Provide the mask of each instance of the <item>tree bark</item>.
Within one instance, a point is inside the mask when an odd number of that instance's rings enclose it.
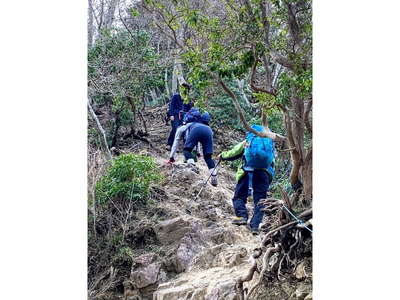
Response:
[[[94,28],[93,23],[93,13],[92,9],[91,0],[88,0],[88,49],[92,46],[93,40],[93,32]]]
[[[111,147],[116,147],[118,142],[118,134],[120,126],[121,121],[120,120],[120,111],[117,111],[115,114],[115,120],[114,124],[115,124],[114,132],[112,140]]]
[[[182,64],[183,62],[179,59],[176,60],[177,70],[177,78],[179,85],[180,86],[187,85],[187,83],[183,75],[183,69]]]
[[[152,100],[153,103],[156,102],[157,98],[156,91],[155,93],[154,89],[150,89],[150,93]]]
[[[119,3],[119,0],[110,0],[107,12],[105,16],[104,24],[105,28],[110,28],[113,22],[116,8]]]
[[[312,149],[311,147],[308,151],[307,156],[306,154],[304,165],[302,169],[303,185],[304,197],[304,201],[306,204],[311,203],[312,199],[312,190],[313,186],[312,182],[313,178],[312,173],[312,163],[313,165],[312,156]]]
[[[293,110],[294,113],[292,117],[293,135],[294,140],[296,149],[300,156],[301,165],[304,161],[304,156],[305,158],[304,151],[304,104],[303,100],[296,98],[291,98]]]
[[[171,91],[172,95],[177,93],[177,67],[175,61],[174,62],[172,76],[171,87]]]
[[[171,97],[171,95],[169,90],[168,81],[168,70],[166,67],[165,71],[164,82],[165,84],[166,94],[169,100]]]
[[[240,79],[236,79],[238,84],[239,90],[243,99],[244,99],[247,105],[248,106],[250,107],[251,106],[250,102],[247,97],[244,90],[244,79],[238,80]]]
[[[289,111],[285,110],[284,113],[285,128],[286,128],[288,145],[291,150],[290,152],[290,156],[292,167],[290,174],[290,182],[292,186],[296,184],[299,180],[300,168],[300,155],[296,147],[295,141],[294,140],[292,122],[290,118]]]
[[[304,114],[304,119],[305,125],[309,133],[312,134],[312,124],[310,118],[310,114],[312,107],[312,98],[306,105],[305,111]]]
[[[281,72],[283,68],[280,64],[277,64],[276,69],[275,67],[275,72],[272,83],[272,88],[276,88],[277,81]]]
[[[95,122],[97,130],[102,138],[100,139],[101,141],[102,147],[107,159],[110,160],[112,159],[112,156],[107,144],[107,141],[104,129],[103,128],[100,123],[100,122],[95,113],[90,103],[89,98],[88,100],[88,106],[90,114]]]

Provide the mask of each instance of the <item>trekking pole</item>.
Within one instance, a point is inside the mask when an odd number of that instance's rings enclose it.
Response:
[[[212,175],[213,172],[211,172],[208,178],[205,182],[196,196],[193,201],[196,201],[198,197],[204,188],[207,184]],[[221,161],[222,160],[219,160],[214,168],[214,171],[216,171]]]

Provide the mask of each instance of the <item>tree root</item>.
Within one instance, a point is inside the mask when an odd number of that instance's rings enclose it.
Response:
[[[251,266],[246,274],[237,279],[236,283],[236,287],[240,300],[248,300],[261,285],[261,283],[265,280],[267,272],[272,273],[280,281],[291,275],[297,267],[299,260],[306,257],[304,245],[307,245],[306,240],[312,238],[311,232],[305,231],[304,226],[298,226],[298,221],[290,221],[279,226],[267,233],[261,242],[261,248],[255,249],[251,257]],[[275,217],[281,213],[280,207],[284,201],[270,198],[262,201],[268,211],[277,211]],[[245,293],[244,282],[248,282],[252,280],[256,271],[258,271],[258,265],[256,259],[260,257],[264,253],[261,265],[260,275],[256,283],[249,289],[247,294]],[[310,208],[299,214],[299,218],[306,219],[306,223],[311,225],[312,209]],[[271,258],[275,252],[274,259],[271,263]],[[270,218],[270,222],[274,222],[274,218]],[[278,224],[284,220],[280,219]]]
[[[245,300],[244,290],[243,287],[243,283],[249,281],[253,278],[254,273],[257,269],[257,263],[256,259],[260,257],[262,253],[262,249],[257,248],[252,255],[250,259],[251,259],[251,266],[248,272],[244,275],[239,278],[236,283],[236,288],[238,292],[240,300]]]
[[[262,269],[260,275],[260,276],[257,282],[249,291],[245,299],[250,299],[250,296],[255,289],[260,285],[263,280],[263,279],[268,267],[268,263],[272,253],[276,252],[280,249],[280,245],[278,244],[275,245],[275,246],[267,248],[267,249],[263,257]]]
[[[128,133],[123,136],[123,140],[125,140],[131,137],[134,139],[135,139],[145,142],[152,148],[154,148],[154,147],[150,141],[142,136],[132,131]]]

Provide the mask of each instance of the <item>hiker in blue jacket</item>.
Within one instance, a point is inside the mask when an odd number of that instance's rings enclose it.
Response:
[[[172,163],[175,161],[174,157],[179,140],[183,134],[186,137],[184,145],[183,154],[187,163],[190,164],[195,164],[195,157],[193,153],[194,147],[195,149],[200,142],[203,152],[203,157],[211,173],[211,183],[213,186],[217,186],[217,173],[215,167],[215,162],[212,158],[213,150],[213,133],[211,129],[208,125],[210,120],[210,116],[208,112],[206,112],[201,115],[196,108],[192,108],[187,114],[188,118],[184,119],[187,123],[178,128],[173,145],[171,149],[170,158],[169,162]]]
[[[169,104],[168,116],[171,122],[171,130],[168,138],[167,145],[167,149],[170,150],[173,144],[173,143],[177,128],[181,125],[182,125],[183,118],[185,113],[189,111],[193,105],[191,101],[190,103],[184,104],[180,94],[174,94],[171,99],[170,103]]]
[[[236,178],[237,184],[235,190],[234,196],[232,200],[236,217],[233,219],[232,223],[238,225],[247,225],[249,215],[246,206],[248,196],[253,195],[254,209],[252,218],[250,221],[250,230],[255,236],[259,231],[259,226],[262,221],[264,215],[263,206],[259,204],[261,199],[266,199],[268,189],[274,175],[274,165],[275,151],[272,139],[259,137],[252,133],[248,133],[246,139],[233,147],[232,149],[221,153],[217,158],[219,159],[231,161],[231,160],[242,159],[242,163],[238,167]],[[250,126],[257,131],[261,132],[265,129],[259,125]]]

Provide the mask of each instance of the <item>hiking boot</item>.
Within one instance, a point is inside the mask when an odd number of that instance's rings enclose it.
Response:
[[[186,168],[187,168],[196,173],[197,174],[201,173],[200,172],[199,169],[196,165],[193,159],[188,159],[186,162]]]
[[[259,235],[259,229],[255,228],[250,228],[251,233],[254,235]]]
[[[194,159],[191,158],[187,160],[187,164],[191,166],[195,166],[195,162]]]
[[[218,185],[217,176],[216,175],[212,175],[211,178],[211,185],[215,187]]]
[[[234,217],[232,221],[232,224],[237,225],[247,225],[247,219],[246,219],[242,217]]]

